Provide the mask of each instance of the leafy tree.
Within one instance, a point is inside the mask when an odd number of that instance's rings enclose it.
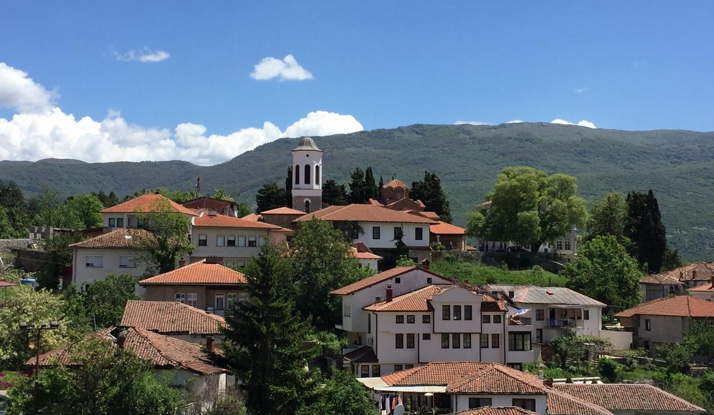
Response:
[[[628,215],[625,234],[632,242],[632,253],[642,268],[646,267],[651,272],[656,273],[660,272],[663,258],[667,247],[666,230],[662,222],[657,200],[651,189],[646,193],[632,192],[627,195]]]
[[[213,198],[232,202],[235,201],[234,198],[227,193],[222,189],[215,189],[212,196]]]
[[[234,310],[226,319],[225,339],[222,344],[227,360],[241,382],[241,387],[245,393],[247,410],[252,415],[293,414],[306,414],[316,393],[315,373],[305,370],[306,361],[311,357],[311,351],[302,347],[308,332],[308,324],[295,309],[295,289],[290,272],[290,263],[272,246],[266,245],[249,264],[246,270],[246,290],[250,298]]]
[[[528,167],[510,167],[502,170],[498,177],[494,191],[488,194],[487,198],[492,202],[490,208],[479,211],[470,216],[469,220],[472,224],[481,223],[480,227],[470,229],[477,235],[492,240],[511,240],[523,245],[530,245],[532,252],[536,252],[544,242],[554,243],[556,238],[570,233],[572,225],[581,227],[585,224],[587,213],[583,199],[576,195],[577,186],[575,177],[562,174],[547,176],[544,172]]]
[[[251,213],[251,209],[249,205],[245,202],[243,201],[238,203],[238,217],[241,218],[250,214]]]
[[[346,189],[345,184],[339,185],[333,180],[329,180],[324,183],[323,188],[323,192],[322,196],[323,206],[325,207],[329,206],[346,205],[349,203]]]
[[[11,230],[7,232],[5,237],[10,238],[25,237],[27,233],[27,229],[32,214],[29,210],[28,205],[21,190],[15,182],[11,181],[6,185],[0,180],[0,207],[4,208]]]
[[[618,192],[612,192],[607,194],[604,198],[594,203],[591,209],[587,224],[588,235],[586,239],[588,240],[598,236],[604,236],[611,235],[617,238],[626,248],[629,244],[629,240],[624,235],[628,212],[628,206],[622,194]]]
[[[379,188],[376,183],[373,172],[372,168],[371,166],[366,169],[365,174],[365,187],[367,199],[371,198],[374,199],[379,200],[380,197],[379,192]]]
[[[434,173],[430,173],[426,170],[422,181],[412,182],[412,186],[410,196],[413,200],[421,200],[425,205],[427,211],[432,211],[437,213],[442,221],[451,223],[453,219],[451,215],[450,206],[445,194],[443,191],[439,177]]]
[[[710,358],[714,358],[714,320],[710,319],[704,320],[691,320],[689,323],[689,327],[684,339],[684,343],[694,356],[705,356]]]
[[[37,224],[46,226],[64,228],[78,228],[82,227],[82,223],[76,212],[68,208],[58,191],[54,188],[42,185],[42,192],[35,198],[39,211],[34,220]]]
[[[58,287],[63,267],[71,265],[73,257],[73,252],[69,245],[78,242],[82,240],[82,236],[77,233],[54,233],[51,239],[46,239],[42,242],[43,248],[47,255],[47,261],[44,265],[44,269],[38,276],[37,281],[40,287],[53,291],[58,289]]]
[[[671,376],[672,374],[688,372],[690,363],[692,356],[692,352],[685,346],[678,344],[667,344],[663,343],[658,345],[654,355],[664,361],[666,365],[665,368],[666,373]]]
[[[397,259],[396,264],[397,267],[406,266],[413,266],[415,265],[414,261],[407,256],[406,255],[402,255]]]
[[[538,286],[546,286],[546,273],[544,269],[537,265],[531,268],[528,272],[529,279],[532,284]]]
[[[313,413],[324,415],[370,415],[375,413],[374,406],[366,390],[355,378],[349,371],[337,370],[333,372],[332,377],[324,382],[325,386],[321,392],[319,403],[313,407]]]
[[[127,301],[138,299],[135,293],[136,278],[125,274],[119,275],[111,274],[104,279],[91,282],[85,282],[78,288],[72,284],[64,293],[65,314],[72,317],[75,328],[84,329],[90,327],[94,329],[105,328],[119,324]]]
[[[362,169],[358,167],[352,172],[350,174],[351,181],[350,186],[349,202],[358,204],[367,203],[368,201],[368,193],[367,184],[365,180],[365,175]]]
[[[6,208],[0,205],[0,239],[11,239],[15,237],[15,230],[9,220],[8,217]]]
[[[618,370],[618,364],[614,361],[608,358],[600,358],[597,365],[597,370],[600,376],[608,382],[612,383],[617,382],[619,377]]]
[[[380,174],[380,181],[379,179],[378,190],[379,192],[378,196],[378,200],[381,199],[381,193],[382,189],[384,186],[384,181],[382,176]]]
[[[277,186],[276,182],[275,183],[264,184],[258,191],[256,195],[256,200],[257,206],[256,213],[260,213],[264,211],[285,206],[285,201],[287,197],[285,190]]]
[[[101,212],[104,208],[104,206],[100,200],[95,196],[90,194],[85,195],[81,195],[68,199],[66,203],[66,209],[70,211],[80,222],[83,229],[88,229],[102,226],[103,220]]]
[[[116,347],[110,342],[97,336],[92,335],[72,346],[67,357],[78,365],[71,368],[57,364],[50,368],[40,371],[39,379],[24,377],[9,393],[13,403],[8,414],[15,415],[34,413],[37,407],[39,414],[58,415],[90,414],[103,415],[115,414],[140,415],[148,414],[173,415],[184,405],[180,392],[157,379],[150,364],[129,351]],[[37,400],[34,394],[37,381]]]
[[[292,193],[293,179],[293,175],[292,166],[288,166],[285,184],[285,194],[286,192],[285,206],[292,208]]]
[[[115,192],[111,191],[108,195],[103,191],[105,190],[100,190],[98,193],[94,192],[90,193],[98,199],[103,204],[104,208],[108,208],[116,205],[120,203],[119,199]]]
[[[347,242],[343,233],[328,222],[316,219],[299,223],[291,241],[291,270],[296,288],[296,305],[303,319],[310,319],[315,327],[319,330],[332,330],[341,310],[341,299],[328,294],[334,290],[357,281],[364,277],[364,271],[360,269],[358,261],[351,255],[351,244]]]
[[[190,221],[185,214],[174,212],[169,202],[164,199],[157,199],[151,207],[150,212],[144,212],[138,211],[138,227],[149,232],[148,233],[136,232],[132,235],[136,252],[149,269],[157,270],[161,274],[175,269],[179,257],[192,251],[194,246],[187,237],[190,226]]]
[[[618,242],[614,236],[598,236],[583,245],[580,250],[578,259],[566,265],[563,273],[568,279],[567,286],[577,291],[607,304],[610,311],[617,312],[637,305],[640,301],[639,282],[641,275],[636,262]]]
[[[577,335],[574,330],[568,329],[566,333],[551,340],[550,345],[552,347],[554,355],[554,360],[562,370],[569,366],[583,367],[589,363],[589,356],[591,352],[603,352],[611,347],[609,340],[597,337],[581,335]]]

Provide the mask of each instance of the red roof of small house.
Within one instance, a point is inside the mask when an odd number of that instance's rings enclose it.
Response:
[[[426,312],[433,311],[431,301],[435,295],[438,295],[459,286],[451,284],[442,284],[438,285],[428,285],[422,288],[395,297],[390,301],[383,300],[364,307],[363,310],[378,312],[399,312],[403,311]],[[501,311],[507,311],[506,305],[501,301],[495,299],[489,295],[484,295],[469,289],[474,295],[481,296],[482,302],[482,307],[487,309],[482,311],[490,311],[494,312]],[[463,287],[465,290],[470,288]]]
[[[282,229],[281,227],[274,225],[262,222],[253,221],[216,214],[204,213],[199,217],[194,219],[194,226],[199,227],[235,228],[250,228],[255,229],[278,230]]]
[[[296,219],[296,221],[308,221],[314,218],[331,221],[371,222],[408,223],[417,223],[432,224],[434,221],[418,214],[407,211],[399,211],[380,206],[364,204],[353,204],[344,206],[332,206],[307,214]]]
[[[152,212],[157,201],[167,201],[174,212],[181,213],[192,216],[197,216],[195,211],[172,201],[164,196],[157,194],[145,194],[130,200],[102,210],[101,213],[132,213],[140,211],[143,212]]]
[[[704,413],[704,409],[694,405],[685,400],[663,390],[648,384],[569,384],[554,384],[554,388],[583,400],[603,407],[612,411],[655,412],[661,412]]]
[[[363,242],[355,242],[352,246],[351,251],[354,257],[358,259],[373,259],[380,260],[384,258],[373,253],[370,248],[366,246]]]
[[[232,269],[219,264],[210,264],[202,260],[166,273],[162,274],[139,281],[139,284],[143,286],[166,285],[237,285],[246,283],[245,275]]]
[[[447,283],[451,281],[447,278],[423,269],[417,266],[401,266],[385,271],[376,274],[369,277],[333,291],[329,294],[336,295],[349,295],[361,290],[402,275],[415,270],[419,269],[441,279]]]
[[[663,316],[686,317],[701,318],[714,317],[714,303],[701,299],[684,295],[671,297],[656,299],[618,313],[614,316],[627,318],[636,315],[650,315]]]
[[[714,275],[714,262],[708,262],[699,261],[675,269],[667,272],[655,275],[658,277],[663,277],[668,276],[679,281],[684,282],[710,281]]]
[[[258,214],[252,213],[249,214],[239,219],[241,219],[256,222],[262,220],[262,216]]]
[[[518,407],[494,407],[488,406],[486,407],[482,407],[475,409],[471,409],[460,411],[450,415],[533,415],[538,413],[531,411]]]
[[[430,225],[430,233],[438,235],[464,235],[466,231],[465,229],[445,222],[440,222]]]
[[[677,277],[667,274],[654,274],[652,275],[648,275],[641,277],[640,282],[641,284],[656,285],[683,285],[684,283],[680,281]]]
[[[477,252],[478,250],[478,249],[472,246],[467,245],[466,247],[466,251],[471,252]]]
[[[689,289],[690,292],[703,292],[714,291],[714,285],[712,282],[705,284],[694,287]]]
[[[261,216],[266,214],[271,215],[271,214],[276,215],[304,215],[305,213],[306,212],[302,211],[296,209],[285,207],[279,207],[281,208],[277,208],[261,212]]]
[[[119,228],[108,233],[76,243],[69,245],[70,247],[75,248],[106,249],[106,248],[129,249],[133,249],[137,237],[145,237],[150,238],[154,236],[144,230]]]
[[[223,317],[216,315],[182,303],[170,301],[150,301],[128,300],[119,326],[130,327],[136,327],[163,334],[180,334],[185,333],[193,335],[222,335],[221,328],[225,326],[225,321]]]

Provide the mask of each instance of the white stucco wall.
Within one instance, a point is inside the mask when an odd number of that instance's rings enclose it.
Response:
[[[375,271],[379,270],[378,269],[378,260],[376,259],[359,259],[357,260],[361,267],[366,268],[368,267]]]
[[[504,407],[513,406],[513,399],[521,398],[524,399],[535,399],[536,408],[535,412],[542,414],[546,414],[546,395],[456,395],[455,398],[456,403],[455,408],[452,408],[454,412],[462,411],[468,409],[468,404],[469,398],[488,398],[492,399],[492,407]]]
[[[125,274],[137,277],[141,277],[147,274],[145,265],[141,263],[133,250],[127,249],[97,249],[75,248],[73,251],[73,283],[78,286],[85,282],[92,282],[104,279],[110,274],[118,275]],[[120,256],[131,256],[136,258],[136,267],[132,268],[126,268],[120,267]],[[102,256],[102,267],[86,267],[86,256]],[[137,284],[136,286],[137,294],[142,295],[146,290]]]
[[[394,227],[402,227],[403,235],[402,241],[409,247],[429,247],[429,224],[403,223],[369,222],[358,222],[364,233],[359,235],[355,242],[360,241],[372,249],[395,249]],[[381,227],[380,239],[373,239],[373,227]],[[415,240],[416,227],[422,228],[423,240]]]
[[[266,244],[271,241],[271,236],[269,230],[257,229],[227,228],[199,227],[194,227],[192,232],[191,239],[195,246],[191,256],[192,261],[212,256],[224,258],[224,264],[232,266],[234,262],[241,261],[247,262],[250,258],[258,255],[260,248],[260,238],[264,239]],[[227,246],[227,241],[229,236],[236,236],[236,246]],[[256,247],[248,247],[248,237],[256,237]],[[207,239],[207,246],[199,246],[199,240],[201,235],[205,235]],[[224,237],[224,247],[217,246],[217,238],[219,235]],[[244,237],[246,241],[246,246],[242,247],[238,246],[239,242],[239,237]]]
[[[691,291],[690,293],[693,297],[705,300],[712,302],[714,302],[714,290],[709,290],[705,291]]]

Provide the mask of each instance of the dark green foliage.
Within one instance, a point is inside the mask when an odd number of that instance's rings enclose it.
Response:
[[[597,365],[597,370],[600,376],[608,382],[611,383],[617,382],[619,378],[618,371],[618,364],[614,361],[610,359],[606,358],[600,358]]]
[[[437,213],[440,217],[442,221],[450,223],[453,221],[449,202],[442,188],[440,179],[436,174],[425,171],[423,180],[412,182],[412,186],[410,192],[410,198],[414,200],[420,200],[426,205],[426,211],[432,211]]]
[[[263,185],[258,191],[256,195],[256,205],[257,203],[256,213],[260,213],[264,211],[273,209],[285,206],[285,203],[287,196],[285,189],[278,187],[276,183],[269,183]]]
[[[666,363],[665,370],[668,375],[671,375],[677,373],[684,373],[688,372],[690,362],[692,357],[692,353],[689,348],[683,345],[662,343],[657,345],[656,349],[655,356]]]
[[[85,281],[79,289],[73,284],[64,291],[65,309],[64,314],[70,316],[75,328],[82,330],[89,328],[94,330],[119,325],[127,301],[139,299],[135,294],[136,278],[128,275],[112,275],[100,280],[90,283]]]
[[[384,185],[384,181],[382,176],[380,174],[380,178],[378,186],[379,192],[377,200],[381,199],[381,191]]]
[[[79,221],[82,229],[89,229],[103,226],[103,221],[102,214],[100,213],[104,206],[100,200],[94,195],[89,194],[87,195],[80,195],[69,198],[66,202],[66,209],[72,212],[72,215],[76,217]]]
[[[365,175],[362,169],[358,167],[352,172],[350,174],[351,181],[349,187],[350,185],[349,202],[352,203],[362,204],[368,202],[369,192],[365,179]]]
[[[588,358],[592,353],[605,351],[611,347],[610,342],[606,339],[596,337],[581,335],[576,335],[574,330],[568,329],[566,333],[551,340],[550,345],[553,351],[554,357],[554,362],[562,369],[572,366],[580,368],[589,364]]]
[[[364,386],[358,382],[352,374],[347,371],[341,370],[335,370],[331,378],[324,381],[325,385],[320,394],[320,398],[319,403],[312,408],[314,414],[327,415],[371,415],[375,413],[375,408]]]
[[[371,198],[379,201],[380,196],[379,191],[380,187],[377,186],[374,176],[373,171],[371,166],[366,169],[365,174],[365,188],[367,199]]]
[[[94,196],[98,198],[103,205],[105,209],[106,208],[114,206],[120,203],[119,199],[115,192],[111,191],[108,195],[103,191],[105,190],[100,190],[98,193],[94,192],[90,193]]]
[[[61,274],[63,267],[71,265],[73,257],[73,250],[68,246],[74,243],[81,241],[83,239],[81,235],[77,233],[55,233],[52,238],[46,239],[42,242],[43,248],[47,255],[44,270],[39,274],[37,279],[40,287],[53,291],[57,289],[61,278]]]
[[[588,235],[584,238],[586,241],[598,236],[604,236],[611,235],[615,237],[625,246],[629,247],[629,240],[624,235],[626,225],[628,218],[628,206],[622,194],[618,192],[610,192],[602,199],[595,202],[591,209],[587,224]]]
[[[340,206],[349,204],[348,197],[345,184],[338,185],[334,180],[329,180],[324,183],[323,188],[323,192],[322,199],[323,207],[340,205]]]
[[[237,211],[238,209],[238,217],[241,218],[250,214],[251,213],[251,209],[249,205],[245,202],[240,202],[239,201]]]
[[[286,192],[285,206],[292,208],[292,193],[293,177],[292,166],[289,166],[287,170],[287,174],[285,182],[285,194]]]
[[[22,191],[15,182],[11,181],[6,185],[0,180],[0,239],[26,237],[30,219],[33,214],[30,212]]]
[[[235,202],[234,198],[227,193],[222,189],[214,189],[214,191],[212,195],[213,198],[222,200],[226,201]]]
[[[76,229],[82,227],[82,223],[78,215],[65,204],[60,193],[57,189],[43,185],[42,191],[38,196],[32,197],[36,202],[38,208],[38,212],[34,218],[33,223],[39,225],[62,228],[69,228]]]
[[[694,356],[706,357],[710,359],[714,359],[714,320],[710,319],[704,320],[691,320],[689,323],[689,328],[684,338],[684,343]]]
[[[135,250],[141,262],[145,263],[148,269],[163,273],[174,270],[180,257],[187,254],[193,250],[194,244],[189,241],[188,234],[191,221],[183,214],[175,213],[167,200],[158,199],[151,207],[151,212],[138,212],[138,227],[149,232],[148,234],[136,232],[133,236]]]
[[[646,193],[632,192],[627,195],[628,214],[627,223],[625,227],[625,234],[632,242],[632,252],[641,267],[653,273],[660,273],[662,262],[667,246],[666,230],[661,218],[658,202],[651,189]]]

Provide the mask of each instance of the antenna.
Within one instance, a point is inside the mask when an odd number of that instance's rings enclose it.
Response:
[[[200,179],[200,173],[197,178],[197,185],[196,183],[197,192],[200,197],[201,194]]]

